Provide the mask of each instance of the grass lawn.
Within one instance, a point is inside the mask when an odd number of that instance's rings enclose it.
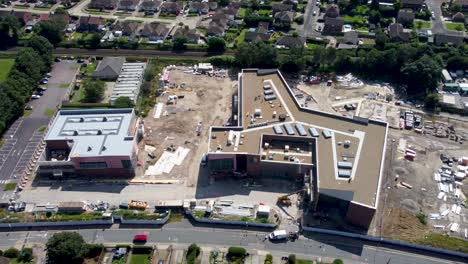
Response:
[[[431,23],[430,22],[418,20],[419,21],[414,21],[413,25],[415,29],[416,28],[419,29],[419,28],[422,29],[429,29],[431,27]]]
[[[14,59],[0,59],[0,83],[4,82],[8,75],[14,63]]]
[[[247,29],[243,29],[239,36],[238,35],[237,41],[237,45],[240,46],[244,41],[246,32],[248,31]]]
[[[242,19],[243,18],[245,17],[246,9],[247,8],[240,8],[239,15]]]
[[[46,110],[45,108],[44,114],[48,117],[52,117],[55,113],[56,109],[48,108]]]
[[[300,259],[296,259],[296,262],[294,263],[299,264],[312,264],[315,262],[308,260]]]
[[[23,115],[25,117],[27,117],[31,115],[32,111],[33,110],[24,110]]]
[[[70,84],[68,83],[61,83],[59,86],[59,88],[68,88]]]
[[[449,22],[444,24],[446,25],[446,26],[448,30],[463,31],[464,31],[465,27],[464,27],[463,23],[457,23]]]
[[[435,233],[431,233],[424,238],[411,242],[416,242],[416,243],[430,246],[440,248],[456,251],[467,253],[468,253],[468,241],[463,239],[450,237],[440,234]]]
[[[174,15],[171,16],[163,15],[160,14],[158,18],[163,19],[168,19],[175,20],[177,17]]]
[[[375,40],[374,39],[364,38],[362,40],[364,44],[370,45],[374,45],[375,44]]]
[[[97,62],[94,62],[87,65],[87,66],[82,68],[82,70],[85,76],[90,76],[96,68],[97,66]]]
[[[319,45],[311,43],[307,43],[307,49],[313,50],[314,49],[319,46]]]
[[[3,189],[5,190],[3,191],[11,191],[15,189],[17,184],[18,183],[7,183],[8,184],[5,184]]]
[[[34,259],[29,262],[22,262],[21,260],[21,262],[16,258],[12,258],[14,259],[10,259],[10,263],[13,264],[32,264],[36,263],[35,260],[36,259]]]
[[[83,37],[83,33],[78,32],[74,32],[71,36],[70,39],[77,39],[77,40],[82,38]]]
[[[133,254],[131,255],[130,264],[149,264],[149,260],[150,254]]]
[[[72,103],[79,103],[83,100],[84,96],[84,89],[79,88],[81,89],[77,90],[76,91],[75,89],[74,94],[71,100]]]
[[[42,126],[41,126],[36,130],[39,132],[44,132],[46,130],[46,126],[44,125]]]

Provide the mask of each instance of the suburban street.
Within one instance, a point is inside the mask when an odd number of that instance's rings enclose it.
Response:
[[[304,17],[304,21],[302,33],[301,35],[304,37],[317,37],[321,34],[315,30],[316,28],[316,24],[317,18],[319,14],[319,7],[316,6],[316,0],[310,0],[312,1],[308,1],[305,12]],[[316,15],[314,17],[313,12],[316,11]]]
[[[426,0],[426,3],[429,9],[434,12],[435,19],[432,20],[432,26],[431,31],[432,29],[433,34],[437,34],[446,32],[447,31],[443,22],[443,18],[441,9],[440,7],[444,0]]]
[[[38,144],[42,138],[43,132],[37,130],[42,126],[46,126],[51,118],[51,113],[53,113],[67,92],[67,87],[62,86],[72,83],[78,64],[74,61],[62,61],[64,62],[55,63],[52,70],[52,76],[49,81],[47,90],[40,99],[34,100],[29,103],[34,108],[29,116],[22,117],[15,121],[9,129],[3,136],[4,145],[0,150],[0,183],[4,184],[19,178],[26,168],[28,163]],[[3,191],[0,187],[0,198],[5,199]]]
[[[328,259],[341,258],[347,263],[383,263],[402,264],[463,263],[463,260],[447,259],[443,256],[433,256],[426,252],[409,252],[402,248],[387,248],[380,245],[365,244],[361,241],[325,235],[314,234],[309,237],[302,237],[294,242],[273,242],[263,239],[268,232],[250,231],[231,229],[193,227],[186,219],[181,222],[169,224],[160,229],[95,229],[77,230],[84,238],[89,243],[119,244],[130,243],[134,235],[144,233],[148,234],[148,245],[162,244],[187,245],[193,243],[214,248],[226,247],[236,245],[244,247],[251,251],[268,251],[276,255],[284,256],[293,253],[302,258],[313,259]],[[0,248],[4,249],[14,245],[19,246],[26,244],[44,244],[56,231],[22,231],[18,232],[0,232]]]

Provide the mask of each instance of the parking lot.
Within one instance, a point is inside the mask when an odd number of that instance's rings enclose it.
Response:
[[[3,137],[3,145],[0,151],[0,183],[2,187],[0,189],[0,196],[4,198],[3,191],[3,184],[10,182],[15,182],[25,170],[30,159],[43,135],[43,131],[47,125],[53,112],[67,93],[66,84],[71,83],[78,68],[76,61],[64,61],[53,64],[52,76],[49,80],[47,90],[42,97],[29,103],[33,108],[29,116],[25,116],[21,117],[12,124]]]

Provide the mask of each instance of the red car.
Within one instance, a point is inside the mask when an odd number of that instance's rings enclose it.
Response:
[[[133,241],[133,243],[146,243],[147,241],[147,235],[145,234],[137,234],[139,235],[135,235]]]

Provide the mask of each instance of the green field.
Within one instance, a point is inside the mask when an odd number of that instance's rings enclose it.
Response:
[[[413,24],[414,28],[421,29],[429,29],[431,27],[431,23],[426,21],[417,20],[416,22],[415,20]]]
[[[148,254],[133,254],[131,255],[130,264],[149,264],[149,259],[150,255]]]
[[[14,59],[0,59],[0,83],[4,82],[10,71],[14,63]]]
[[[463,23],[445,23],[446,26],[448,30],[460,31],[464,31],[465,28]]]

